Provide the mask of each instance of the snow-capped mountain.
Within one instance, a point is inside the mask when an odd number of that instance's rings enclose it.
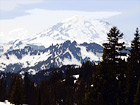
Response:
[[[36,43],[44,45],[48,45],[52,43],[52,41],[54,45],[54,42],[59,43],[63,42],[67,40],[69,40],[74,41],[74,39],[77,43],[90,42],[94,42],[99,44],[102,45],[102,44],[106,39],[106,35],[109,31],[112,26],[112,25],[105,21],[98,20],[94,20],[87,18],[89,17],[74,16],[74,17],[67,19],[59,23],[58,23],[50,28],[38,34],[34,37],[27,40],[24,40],[31,44],[36,44]]]
[[[69,40],[74,41],[74,40],[78,43],[88,42],[89,44],[90,42],[93,43],[93,42],[101,45],[106,39],[107,34],[112,26],[109,22],[101,20],[94,20],[89,18],[85,16],[74,16],[71,18],[69,18],[62,21],[54,25],[48,29],[46,29],[39,33],[33,36],[23,40],[17,39],[8,43],[9,44],[5,44],[4,47],[3,51],[7,51],[7,50],[23,48],[27,45],[42,46],[38,48],[43,48],[43,46],[47,48],[48,47],[53,44],[58,44],[65,42],[63,41]]]
[[[87,17],[77,16],[73,16],[75,17],[70,18],[58,23],[50,28],[45,30],[44,31],[39,33],[32,38],[27,39],[23,41],[31,44],[39,44],[48,46],[49,45],[53,43],[54,44],[63,42],[67,40],[69,40],[74,41],[74,39],[77,43],[90,42],[94,42],[100,44],[106,40],[106,35],[109,31],[112,26],[112,25],[105,21],[98,20],[94,20],[90,19]]]
[[[47,69],[51,67],[60,67],[63,65],[73,64],[77,65],[81,65],[81,63],[87,60],[90,60],[94,62],[98,62],[100,60],[102,53],[102,46],[99,45],[95,43],[89,43],[89,44],[85,42],[86,43],[79,44],[75,41],[71,42],[72,41],[68,40],[63,43],[54,45],[52,45],[46,49],[40,50],[34,49],[34,48],[30,46],[26,46],[22,49],[18,49],[6,52],[0,56],[0,69],[1,71],[10,72],[19,72],[19,71],[24,69],[24,70],[33,72]]]
[[[23,40],[17,39],[8,43],[2,44],[0,46],[0,71],[13,72],[17,72],[21,70],[21,69],[28,70],[34,73],[37,71],[46,69],[52,67],[50,66],[60,67],[63,65],[72,64],[81,65],[81,63],[88,59],[94,62],[99,62],[102,55],[102,49],[103,49],[101,45],[107,40],[107,34],[112,26],[109,22],[100,20],[94,20],[84,16],[74,16],[74,17],[67,19],[66,19],[47,29],[33,36]],[[127,42],[126,40],[123,41]]]

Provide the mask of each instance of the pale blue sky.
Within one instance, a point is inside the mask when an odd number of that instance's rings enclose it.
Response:
[[[26,15],[29,14],[24,11],[36,8],[44,9],[49,10],[67,10],[84,11],[92,11],[90,12],[97,11],[112,11],[129,12],[136,12],[136,11],[140,13],[140,0],[19,0],[24,2],[18,2],[18,0],[0,0],[0,10],[1,8],[0,15],[0,19],[4,19],[13,18],[20,16]],[[6,1],[8,2],[5,2]]]
[[[42,30],[47,28],[53,24],[56,24],[53,22],[58,22],[67,16],[65,16],[66,10],[67,12],[71,12],[76,11],[76,13],[81,13],[82,11],[84,16],[84,12],[86,16],[86,12],[90,12],[92,15],[92,12],[120,12],[120,14],[115,16],[111,16],[104,19],[108,20],[114,25],[118,26],[118,27],[128,38],[132,38],[130,40],[133,38],[133,34],[135,31],[136,27],[139,27],[140,29],[140,0],[0,0],[0,29],[1,27],[0,34],[0,39],[2,39],[1,42],[4,42],[2,37],[10,35],[9,33],[14,30],[15,24],[16,23],[19,29],[23,31],[26,30],[27,32],[25,33],[30,34],[35,34],[37,31],[34,32],[32,31],[38,29],[38,32],[41,31],[37,25],[33,27],[32,28],[32,29],[29,28],[21,23],[20,22],[21,22],[25,23],[26,19],[23,17],[30,18],[31,14],[33,13],[28,11],[36,11],[36,9],[49,11],[50,15],[54,16],[53,13],[59,11],[57,10],[65,11],[62,15],[57,17],[56,15],[55,19],[53,16],[52,24],[51,25],[49,18],[47,22],[47,17],[46,20],[46,24],[48,21],[48,27],[47,25],[43,25],[43,23],[41,28],[43,28]],[[90,15],[89,17],[91,18],[94,17]],[[45,21],[45,20],[43,21],[43,20],[39,22],[43,22]],[[39,20],[39,16],[37,19]],[[24,19],[25,21],[21,20]],[[25,24],[29,25],[28,23]],[[52,10],[52,14],[51,12]]]

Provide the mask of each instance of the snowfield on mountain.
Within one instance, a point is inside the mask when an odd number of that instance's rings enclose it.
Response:
[[[102,43],[106,42],[107,38],[107,34],[112,26],[109,22],[101,20],[97,20],[89,19],[88,17],[80,16],[74,16],[74,17],[66,19],[47,29],[35,35],[26,39],[23,40],[17,39],[8,43],[2,44],[0,46],[0,71],[11,72],[18,72],[21,70],[31,71],[34,75],[37,71],[48,69],[51,67],[60,67],[64,65],[73,64],[79,65],[80,66],[84,61],[89,60],[92,62],[98,62],[101,60],[103,47],[102,48]],[[127,42],[126,39],[125,42]]]

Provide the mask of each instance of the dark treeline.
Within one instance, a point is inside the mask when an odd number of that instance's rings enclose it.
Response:
[[[140,35],[137,27],[134,37],[133,41],[131,43],[131,49],[127,50],[124,43],[119,40],[123,38],[123,34],[114,26],[107,35],[108,42],[103,44],[104,47],[102,60],[99,64],[95,65],[88,61],[82,64],[82,66],[76,69],[72,66],[68,66],[65,77],[62,70],[56,70],[51,74],[49,79],[45,80],[38,84],[34,83],[26,72],[23,79],[20,75],[15,75],[10,77],[11,79],[9,83],[9,87],[7,89],[7,82],[4,76],[0,78],[0,101],[3,101],[7,99],[12,103],[16,105],[26,104],[31,105],[140,105]],[[78,79],[75,78],[74,75],[79,75]]]

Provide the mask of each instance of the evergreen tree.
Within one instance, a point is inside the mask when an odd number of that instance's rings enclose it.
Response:
[[[36,98],[36,89],[34,85],[35,83],[32,81],[31,80],[29,77],[27,72],[26,71],[24,78],[24,82],[23,86],[24,88],[25,102],[26,104],[35,105],[35,101],[34,101]]]
[[[126,53],[122,51],[125,50],[125,46],[124,45],[125,43],[120,41],[123,37],[123,33],[119,33],[121,32],[116,28],[118,27],[113,27],[107,35],[108,43],[104,43],[103,46],[104,46],[103,53],[103,61],[99,64],[99,68],[100,74],[99,73],[100,79],[101,77],[103,81],[102,82],[101,95],[103,98],[104,104],[107,105],[113,105],[117,103],[117,97],[119,97],[118,101],[120,104],[120,105],[124,103],[124,99],[126,99],[122,97],[124,96],[125,82],[124,75],[125,65],[126,67],[125,62],[122,58],[124,56],[126,56]],[[119,92],[119,95],[116,93]]]
[[[17,105],[22,105],[24,102],[24,92],[23,88],[22,79],[20,75],[17,75],[15,81],[14,82],[14,86],[13,84],[12,88],[9,101],[14,104]]]
[[[137,77],[139,77],[140,75],[140,36],[138,28],[137,27],[136,32],[134,35],[135,35],[134,39],[131,44],[131,48],[128,60],[129,61],[129,65],[130,69],[134,72],[132,72],[134,76],[135,75]]]
[[[6,90],[6,82],[3,77],[0,79],[0,101],[4,101],[6,98],[6,93],[7,95]]]
[[[41,90],[39,86],[37,89],[37,96],[36,101],[36,105],[41,105],[41,97],[42,99],[41,94]]]
[[[136,32],[134,35],[134,38],[132,42],[131,43],[131,49],[128,51],[130,51],[128,59],[128,63],[127,66],[128,64],[128,69],[126,73],[127,81],[126,97],[126,102],[128,105],[132,105],[133,104],[134,96],[135,93],[137,88],[137,84],[140,74],[140,37],[139,32],[137,27]]]
[[[89,87],[91,85],[91,81],[92,77],[93,69],[95,69],[95,65],[93,65],[90,61],[86,61],[86,62],[82,64],[80,76],[81,77],[79,78],[84,80],[86,84],[85,83],[86,87]]]
[[[62,79],[62,71],[58,70],[54,71],[53,71],[51,75],[49,80],[50,84],[56,83],[58,81]]]
[[[113,29],[112,27],[110,31],[107,35],[107,38],[109,42],[108,43],[104,43],[103,46],[104,46],[103,53],[103,61],[109,63],[107,62],[113,63],[117,63],[121,60],[121,56],[125,56],[126,54],[127,53],[123,53],[122,50],[125,50],[125,46],[123,45],[126,43],[122,42],[122,43],[118,41],[123,38],[123,33],[119,33],[121,32],[116,28],[118,27],[113,27]]]
[[[91,75],[93,75],[92,79],[93,77],[92,82],[92,83],[89,90],[86,94],[85,96],[87,96],[85,98],[84,105],[105,105],[104,100],[103,102],[102,89],[103,88],[102,85],[103,81],[101,77],[100,79],[100,72],[97,72],[96,69],[98,68],[94,68],[94,73]]]
[[[134,105],[140,105],[140,78],[137,85],[136,95],[135,93],[134,97]]]
[[[16,77],[12,75],[10,79],[10,84],[8,92],[8,100],[10,100],[12,89],[14,85]]]
[[[28,104],[29,104],[30,96],[31,92],[30,94],[30,80],[28,76],[27,72],[25,73],[24,82],[24,89],[25,99],[25,103]]]

